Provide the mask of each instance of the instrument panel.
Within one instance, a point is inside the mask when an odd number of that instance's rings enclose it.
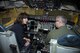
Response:
[[[45,29],[52,30],[54,26],[55,18],[54,16],[30,16],[30,18],[28,19],[33,20],[36,22],[38,28],[43,29]]]

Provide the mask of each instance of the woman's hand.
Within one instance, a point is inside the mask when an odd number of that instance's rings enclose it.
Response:
[[[30,39],[25,37],[23,39],[27,41],[25,42],[30,42]]]
[[[26,40],[26,44],[25,42],[24,46],[28,46],[30,43],[30,39],[25,37],[22,39]]]

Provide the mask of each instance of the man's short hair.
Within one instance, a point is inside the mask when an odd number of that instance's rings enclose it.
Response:
[[[58,16],[55,18],[61,18],[62,20],[62,22],[66,24],[67,22],[67,18],[64,17],[66,16]]]

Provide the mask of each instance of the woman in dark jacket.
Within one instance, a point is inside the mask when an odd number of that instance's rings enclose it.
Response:
[[[25,45],[23,41],[24,36],[24,32],[28,30],[27,29],[26,27],[28,22],[29,15],[25,13],[20,13],[16,20],[14,24],[10,30],[14,32],[16,36],[17,41],[20,51],[24,45],[25,47]]]

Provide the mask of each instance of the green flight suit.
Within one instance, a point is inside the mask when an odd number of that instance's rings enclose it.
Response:
[[[50,43],[48,42],[52,39],[58,39],[60,36],[68,34],[76,34],[74,32],[69,29],[65,26],[62,27],[58,29],[55,29],[49,32],[49,34],[48,34],[46,39],[45,40],[46,45],[48,43]]]

